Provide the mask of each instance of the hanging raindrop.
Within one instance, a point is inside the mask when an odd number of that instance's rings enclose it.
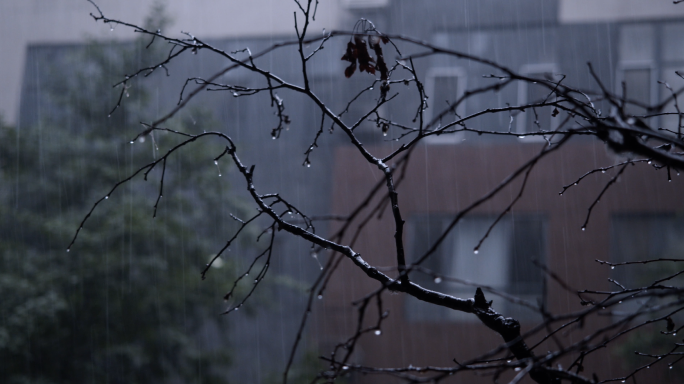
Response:
[[[615,269],[615,266],[611,266],[611,269]]]
[[[105,200],[109,198],[108,194],[106,197],[105,195]]]
[[[479,249],[474,249],[474,254],[477,254],[475,255],[479,254]]]
[[[435,277],[434,279],[434,283],[438,284],[442,282],[442,281],[441,277]]]
[[[320,294],[316,297],[320,300],[324,299],[323,298],[323,295],[320,295]]]
[[[375,330],[374,334],[377,336],[381,335],[382,333],[382,331],[378,329],[379,330]]]

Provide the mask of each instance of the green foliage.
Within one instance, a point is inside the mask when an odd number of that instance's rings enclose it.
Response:
[[[53,66],[42,90],[54,113],[45,114],[35,126],[20,130],[0,124],[0,251],[0,363],[2,383],[157,383],[175,381],[187,383],[223,383],[229,359],[225,342],[223,318],[216,315],[225,309],[220,299],[227,292],[236,270],[233,262],[211,271],[203,282],[199,275],[210,255],[222,246],[214,239],[223,239],[236,228],[228,214],[245,212],[229,195],[225,178],[219,178],[211,159],[222,151],[220,147],[189,145],[168,161],[164,189],[156,220],[151,217],[159,189],[161,164],[151,172],[146,182],[140,177],[120,187],[98,206],[86,223],[70,253],[65,252],[75,230],[94,202],[106,195],[112,186],[180,140],[171,134],[159,134],[143,143],[127,144],[143,115],[148,96],[136,79],[125,92],[123,105],[108,119],[107,112],[116,104],[120,88],[104,93],[126,73],[159,59],[161,52],[145,50],[146,40],[123,46],[93,44]],[[209,130],[213,124],[208,113],[193,111],[197,126]],[[174,128],[183,129],[182,122]]]
[[[674,342],[681,342],[681,339],[676,336],[662,334],[666,329],[666,325],[664,321],[645,326],[647,327],[640,332],[631,332],[620,346],[614,350],[614,354],[621,363],[622,369],[626,372],[630,372],[640,367],[654,365],[655,369],[663,369],[663,367],[677,361],[677,358],[672,357],[657,361],[655,357],[640,356],[634,352],[638,352],[655,356],[664,355],[672,350]],[[681,364],[677,363],[667,370],[667,374],[668,382],[681,382],[684,377],[684,368]]]

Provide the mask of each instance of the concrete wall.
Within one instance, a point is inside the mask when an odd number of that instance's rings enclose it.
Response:
[[[25,62],[27,45],[38,43],[67,43],[82,42],[89,38],[103,39],[130,40],[135,36],[131,30],[120,26],[112,30],[102,23],[96,24],[89,15],[92,11],[97,14],[96,8],[85,0],[2,0],[0,4],[0,92],[0,113],[7,122],[14,123],[17,117],[21,77]],[[293,1],[273,0],[198,0],[194,1],[172,0],[156,1],[165,6],[172,19],[171,36],[180,36],[180,31],[187,31],[198,37],[205,38],[240,36],[294,36],[293,15],[297,7]],[[151,0],[100,0],[96,2],[106,17],[137,24],[143,24],[155,1]],[[317,33],[325,27],[329,30],[338,28],[341,17],[345,12],[339,0],[320,2],[315,24],[310,27]]]
[[[633,20],[642,20],[684,17],[684,4],[673,4],[673,0],[560,0],[559,5],[559,22],[564,23],[611,22]]]

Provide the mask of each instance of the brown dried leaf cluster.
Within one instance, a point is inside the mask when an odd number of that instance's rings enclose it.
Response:
[[[359,71],[374,74],[379,71],[381,76],[381,80],[388,81],[388,68],[384,60],[382,48],[380,42],[387,44],[390,40],[385,36],[373,36],[369,38],[368,44],[362,35],[354,35],[351,41],[348,42],[346,51],[341,60],[348,61],[351,63],[345,70],[345,77],[350,78],[356,70],[358,61]],[[374,58],[369,54],[368,45],[374,52],[377,58]]]

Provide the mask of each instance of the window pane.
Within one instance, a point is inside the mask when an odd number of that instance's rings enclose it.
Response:
[[[414,233],[415,233],[414,246],[414,259],[421,257],[438,238],[442,232],[442,221],[441,217],[435,219],[428,216],[416,219]],[[443,260],[442,251],[443,247],[440,247],[435,254],[422,263],[421,266],[435,272],[443,273]],[[429,289],[437,289],[437,285],[432,277],[422,273],[411,274],[411,279],[422,286]]]
[[[526,109],[525,114],[525,127],[523,132],[533,132],[541,130],[551,130],[551,119],[552,107],[539,107],[534,109],[530,108]],[[547,101],[553,101],[552,96],[547,100],[547,96],[550,94],[550,90],[546,87],[540,84],[528,83],[527,86],[526,100],[525,104],[540,103],[546,100]],[[545,78],[549,75],[543,73],[529,74],[528,77],[539,78]],[[534,122],[537,121],[539,125]]]
[[[661,77],[667,83],[676,91],[684,85],[684,81],[674,72],[684,73],[684,66],[678,67],[666,67],[662,70]],[[660,119],[660,126],[666,129],[676,132],[678,131],[679,119],[676,114],[662,116]],[[661,101],[671,97],[672,93],[665,87],[661,85],[660,89],[661,95]],[[666,105],[663,112],[670,113],[676,113],[677,111],[674,104],[674,100]],[[680,110],[684,112],[684,101],[680,96],[678,102]],[[660,131],[663,133],[667,134],[667,131]]]
[[[671,215],[643,214],[641,215],[617,215],[612,218],[611,233],[611,261],[615,263],[663,258],[681,258],[684,253],[684,219]],[[612,270],[612,278],[624,285],[629,289],[647,286],[658,280],[681,271],[684,267],[681,263],[669,262],[655,262],[655,263],[618,266]],[[627,301],[614,310],[627,314],[638,310],[646,301]],[[668,285],[680,286],[684,284],[684,277],[680,276],[667,281]],[[652,300],[648,303],[655,305],[657,301]]]
[[[441,235],[443,228],[443,215],[434,216],[426,215],[427,216],[418,217],[411,220],[411,228],[412,235],[410,248],[413,252],[409,260],[414,261],[421,257],[437,239]],[[446,319],[448,309],[440,307],[421,301],[407,295],[404,311],[405,309],[406,318],[410,321],[441,321]],[[443,252],[443,245],[431,257],[421,264],[421,266],[437,273],[444,274],[443,263],[444,259]],[[410,275],[411,280],[417,284],[427,289],[434,290],[438,290],[445,287],[437,285],[432,277],[420,272],[415,272]]]
[[[643,24],[639,25],[627,25],[621,28],[620,32],[619,53],[619,59],[623,62],[629,61],[633,62],[638,61],[652,61],[654,58],[654,31],[652,25]]]
[[[651,87],[652,83],[651,78],[651,70],[647,68],[640,69],[628,69],[623,71],[623,81],[625,82],[627,98],[641,103],[647,105],[651,104]],[[635,115],[644,113],[646,109],[632,105],[628,105],[626,108],[626,113]]]
[[[613,218],[611,232],[612,244],[611,260],[618,263],[623,262],[662,258],[680,258],[684,252],[684,219],[666,215],[620,215]],[[613,272],[614,276],[618,281],[629,282],[636,287],[649,284],[663,271],[658,268],[658,263],[651,264],[628,266],[616,268]],[[676,264],[670,266],[675,269]]]
[[[533,263],[534,260],[544,265],[545,239],[543,235],[545,233],[543,221],[540,217],[519,217],[513,221],[512,255],[509,281],[510,284],[508,292],[515,295],[539,295],[542,291],[543,280],[544,276],[540,268],[536,267]]]
[[[461,279],[467,280],[498,289],[505,289],[508,285],[509,252],[510,234],[510,224],[506,219],[493,228],[488,237],[479,249],[477,254],[474,253],[474,248],[485,234],[490,225],[494,222],[494,218],[485,217],[466,218],[456,228],[453,252],[451,258],[451,269],[449,275]],[[463,288],[468,292],[474,291],[472,287]],[[464,290],[459,288],[458,292]]]
[[[663,42],[663,60],[670,61],[684,61],[684,37],[684,23],[679,23],[675,24],[666,24],[663,28],[662,32]]]
[[[433,79],[433,97],[430,104],[433,110],[431,115],[436,116],[453,104],[458,98],[458,76],[435,76]]]
[[[494,227],[485,241],[479,249],[476,255],[473,250],[495,219],[495,217],[481,217],[465,218],[457,227],[454,236],[449,275],[454,277],[472,282],[482,286],[488,286],[498,290],[505,291],[508,285],[509,252],[510,236],[510,226],[508,220],[503,220]],[[473,297],[476,287],[453,284],[449,293],[465,298]],[[477,321],[474,316],[458,312],[450,311],[449,316],[452,320],[461,321]],[[501,311],[501,305],[497,308]]]

